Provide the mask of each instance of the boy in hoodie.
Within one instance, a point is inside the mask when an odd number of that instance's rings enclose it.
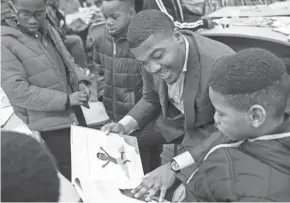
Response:
[[[286,71],[284,63],[277,57],[268,51],[256,48],[244,50],[234,55],[225,57],[218,62],[209,80],[209,96],[216,111],[215,116],[216,126],[223,135],[205,140],[204,146],[209,144],[208,140],[224,140],[207,151],[204,155],[201,162],[196,158],[197,169],[193,172],[190,178],[176,190],[173,201],[182,201],[186,196],[186,201],[223,202],[233,201],[250,202],[258,201],[263,202],[273,201],[286,202],[290,201],[290,121],[289,114],[285,112],[287,100],[290,90],[289,76]],[[171,166],[176,166],[173,161]]]
[[[129,24],[132,18],[136,13],[134,8],[135,6],[134,0],[104,0],[102,3],[102,11],[106,21],[105,29],[100,32],[98,36],[91,36],[95,39],[94,44],[94,61],[97,72],[98,88],[98,98],[103,101],[107,113],[112,121],[117,122],[127,114],[142,97],[142,89],[143,85],[142,78],[140,71],[140,64],[131,53],[129,48],[129,44],[126,37]],[[160,154],[162,150],[160,145],[154,145],[156,139],[163,138],[153,122],[142,130],[134,133],[139,139],[139,145],[144,171],[146,173],[158,167],[161,163]]]

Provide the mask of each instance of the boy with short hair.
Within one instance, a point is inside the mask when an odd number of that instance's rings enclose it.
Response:
[[[42,144],[32,137],[21,133],[6,131],[1,131],[1,198],[2,202],[78,202],[80,199],[72,184],[59,173],[54,158],[45,145]]]
[[[100,32],[98,36],[91,36],[95,39],[94,46],[94,62],[96,66],[98,85],[98,98],[103,101],[107,114],[112,121],[117,122],[127,114],[142,97],[142,89],[143,85],[142,76],[140,72],[140,64],[131,53],[129,48],[129,44],[127,40],[127,30],[132,18],[135,14],[135,5],[134,0],[104,0],[102,3],[102,11],[106,21],[105,29]],[[143,131],[135,132],[135,134],[139,138],[139,145],[143,166],[145,173],[149,172],[157,167],[161,164],[160,154],[162,150],[160,145],[152,145],[150,139],[155,139],[162,136],[156,128],[154,123],[150,123]],[[145,138],[148,142],[144,142]]]
[[[290,90],[289,76],[286,71],[284,63],[277,57],[268,51],[256,48],[252,48],[243,50],[236,54],[222,58],[216,65],[209,80],[209,93],[212,103],[216,110],[215,117],[216,126],[229,140],[213,147],[208,151],[201,164],[197,164],[198,168],[186,182],[186,201],[225,201],[223,202],[234,201],[250,202],[257,201],[280,201],[278,202],[290,201],[290,121],[289,114],[285,112],[287,100]],[[182,199],[180,193],[185,191],[185,185],[181,185],[176,192],[174,200]]]

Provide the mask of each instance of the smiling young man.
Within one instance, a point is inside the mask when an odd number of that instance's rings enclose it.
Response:
[[[31,130],[40,131],[41,136],[56,159],[59,168],[61,172],[67,179],[71,179],[70,133],[70,126],[73,124],[86,125],[85,119],[80,106],[85,104],[88,100],[90,93],[87,86],[90,82],[79,67],[75,64],[72,58],[66,49],[58,33],[48,22],[45,18],[46,14],[46,0],[14,0],[9,2],[11,12],[15,17],[15,19],[6,19],[6,26],[1,26],[1,84],[14,109],[15,114],[23,120]]]
[[[194,146],[199,145],[199,141],[210,135],[210,132],[214,131],[213,121],[214,109],[210,101],[208,93],[208,77],[215,63],[223,57],[235,53],[232,49],[223,44],[201,36],[189,31],[181,31],[175,28],[174,24],[167,15],[157,10],[145,10],[140,12],[133,18],[129,27],[127,38],[129,42],[130,49],[136,59],[144,64],[142,69],[143,83],[143,97],[127,115],[118,123],[109,124],[103,128],[106,131],[129,133],[145,125],[151,120],[157,117],[157,125],[165,140],[169,142],[176,140],[184,135],[184,139],[178,156],[174,159],[180,167],[176,169],[180,178],[184,180],[190,173],[190,169],[182,170],[185,167],[194,163],[193,155],[187,150]],[[143,182],[134,192],[139,196],[149,191],[149,199],[161,188],[161,199],[163,199],[166,190],[173,184],[175,172],[173,172],[169,162],[154,171],[147,175]],[[161,107],[162,115],[157,114]]]

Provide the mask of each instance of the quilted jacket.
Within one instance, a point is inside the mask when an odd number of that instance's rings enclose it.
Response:
[[[9,22],[9,26],[1,26],[1,83],[2,87],[13,106],[16,114],[27,124],[30,129],[40,131],[54,130],[68,127],[73,123],[78,123],[74,111],[66,108],[67,98],[67,94],[78,90],[79,81],[84,80],[88,81],[80,68],[76,66],[72,58],[66,49],[57,31],[47,22],[44,28],[44,34],[52,40],[65,65],[67,78],[64,78],[54,62],[51,59],[47,51],[44,47],[37,39],[22,32],[17,26],[15,22]]]
[[[186,202],[200,201],[205,202],[284,202],[290,202],[290,122],[288,114],[288,118],[282,126],[273,134],[254,139],[241,142],[232,142],[228,144],[223,144],[215,145],[207,154],[198,169],[190,180],[187,185],[187,197]],[[206,142],[204,146],[208,144]]]
[[[142,97],[142,85],[143,87],[142,77],[140,71],[140,65],[139,63],[130,52],[129,45],[125,35],[117,39],[111,35],[107,34],[105,29],[102,29],[98,36],[94,36],[95,41],[94,48],[94,61],[96,65],[99,79],[98,87],[100,93],[102,89],[103,84],[103,102],[107,113],[110,118],[115,121],[118,121],[125,116]]]

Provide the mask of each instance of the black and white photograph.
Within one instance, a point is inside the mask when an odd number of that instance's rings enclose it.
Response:
[[[186,202],[290,202],[290,0],[1,0],[1,83],[0,87],[1,161],[1,202],[65,202],[104,203],[125,202],[129,203]]]

